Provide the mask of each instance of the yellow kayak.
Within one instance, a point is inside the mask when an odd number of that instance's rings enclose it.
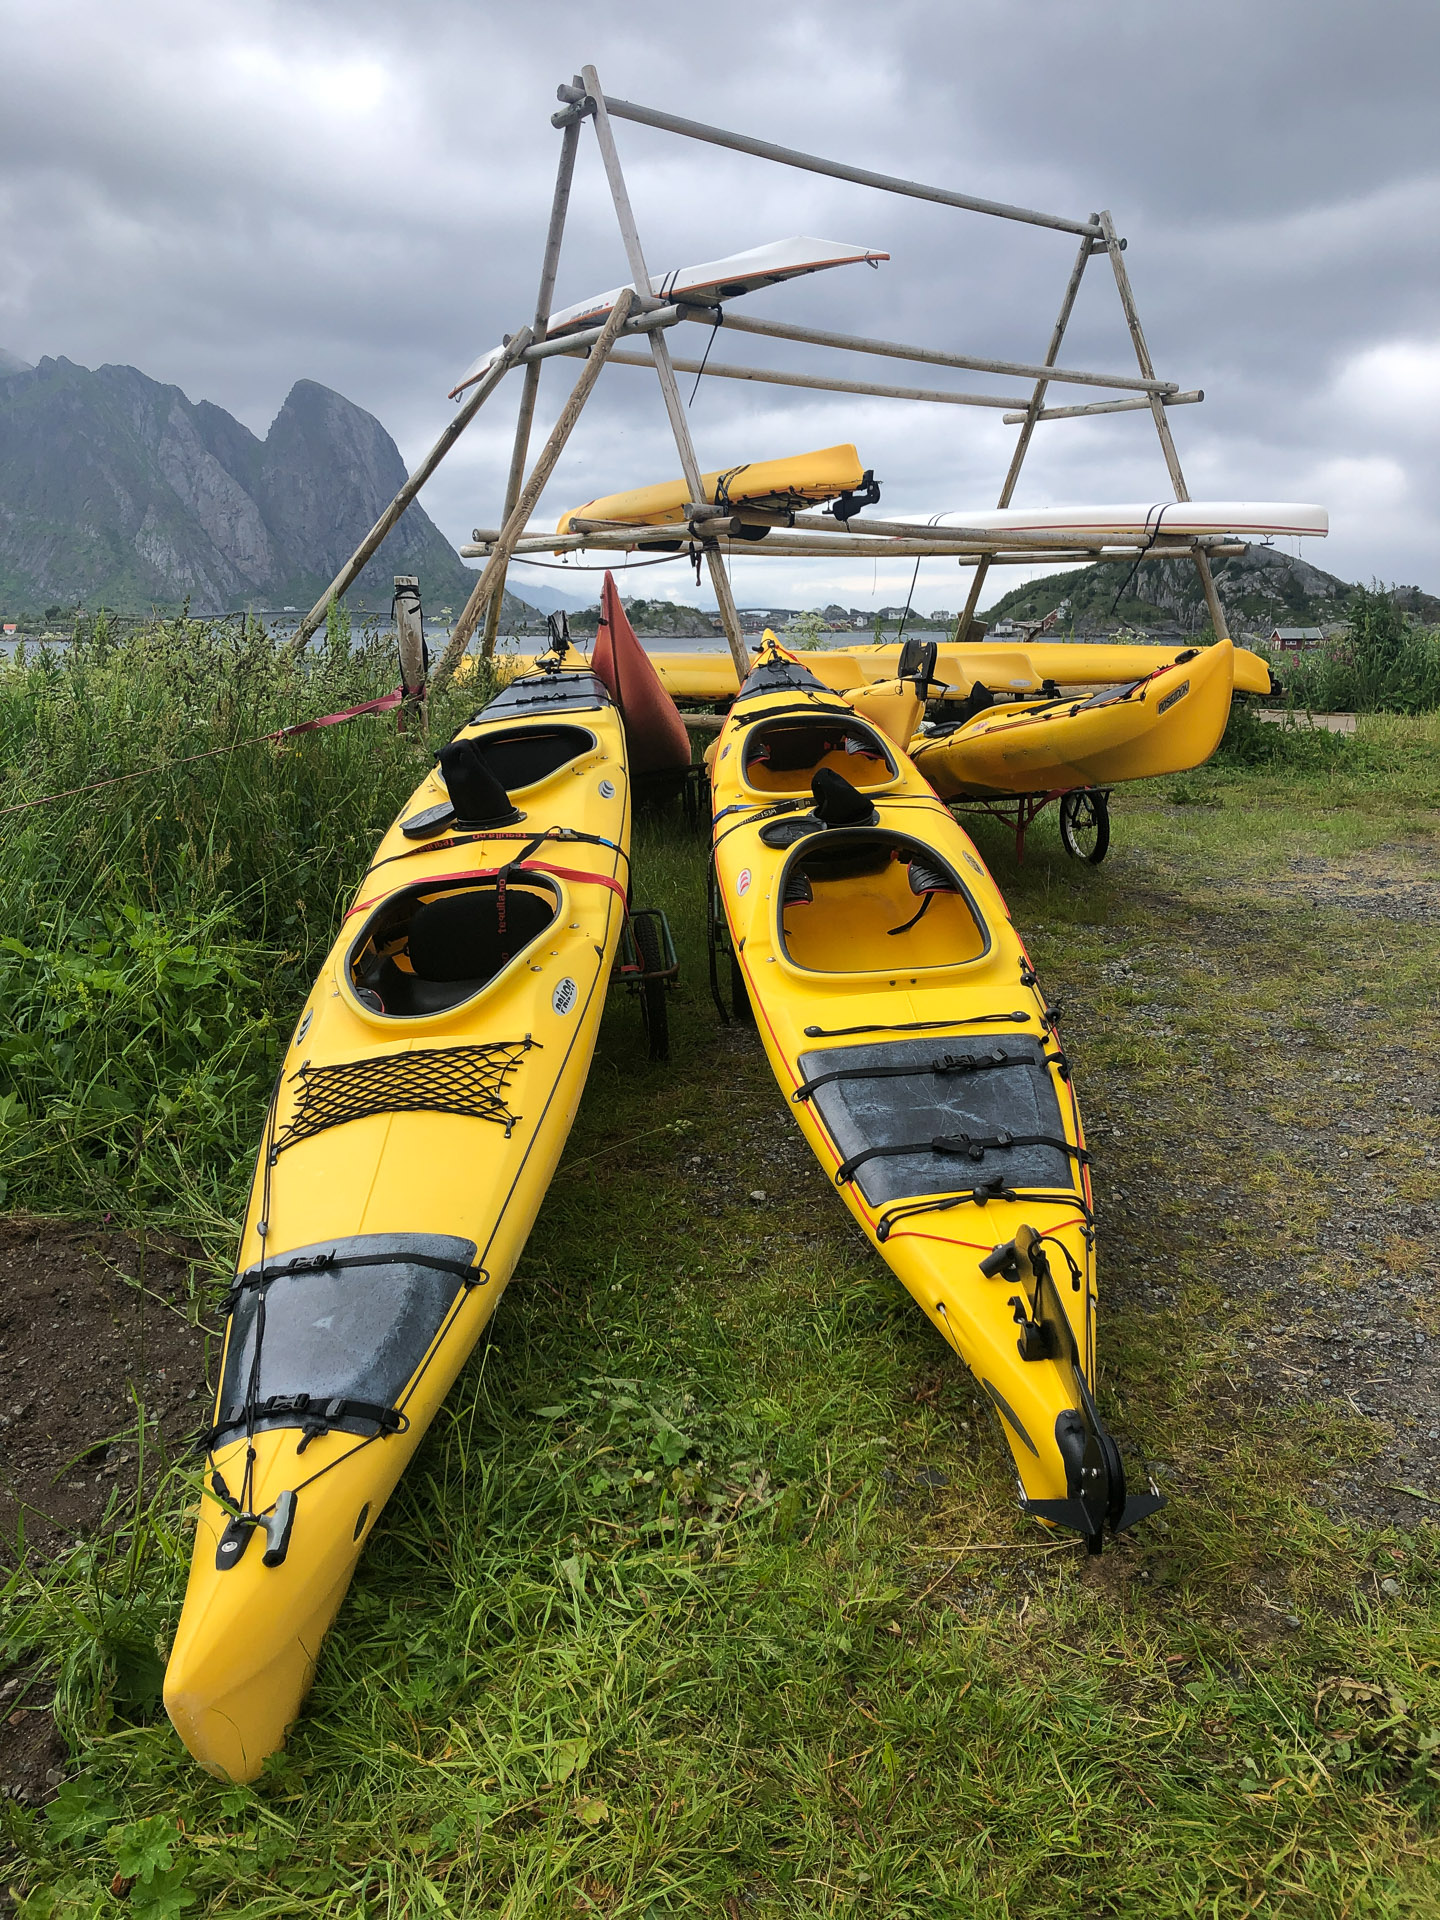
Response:
[[[1231,705],[1233,646],[1225,640],[1181,664],[1164,667],[1142,680],[1083,698],[1028,701],[990,707],[956,727],[918,736],[911,745],[914,764],[943,799],[1060,792],[1079,787],[1096,787],[1186,770],[1207,761],[1223,736]]]
[[[554,1172],[585,1082],[625,914],[631,810],[623,731],[609,696],[591,672],[555,669],[516,680],[457,735],[384,838],[297,1024],[267,1120],[233,1282],[189,1585],[164,1684],[167,1711],[190,1752],[213,1774],[252,1780],[301,1708],[322,1642],[385,1502],[496,1307]]]
[[[868,716],[830,693],[801,661],[770,645],[744,685],[711,756],[716,899],[711,933],[729,949],[738,998],[749,999],[772,1068],[799,1127],[861,1229],[976,1377],[1001,1421],[1018,1474],[1022,1507],[1043,1521],[1077,1530],[1096,1551],[1105,1529],[1129,1526],[1161,1504],[1155,1491],[1127,1497],[1122,1461],[1095,1408],[1096,1344],[1095,1226],[1081,1117],[1057,1029],[999,891],[968,837],[907,756]]]
[[[841,445],[785,458],[742,464],[702,476],[707,503],[748,506],[784,511],[825,501],[860,486],[865,478],[855,446]],[[562,514],[556,532],[566,534],[574,517],[651,525],[685,522],[684,509],[692,497],[686,481],[679,479],[598,498]]]
[[[1035,644],[978,642],[959,647],[941,641],[936,669],[940,683],[931,696],[955,701],[967,699],[978,684],[1000,694],[1040,693],[1048,682],[1060,687],[1115,685],[1141,679],[1160,667],[1194,655],[1196,648],[1051,642]],[[651,651],[650,660],[672,698],[715,703],[733,696],[739,686],[734,665],[726,651],[686,652]],[[807,668],[825,685],[839,691],[894,678],[901,648],[893,644],[818,649],[803,656]],[[1273,689],[1268,666],[1262,657],[1246,649],[1233,648],[1235,691],[1269,694]]]

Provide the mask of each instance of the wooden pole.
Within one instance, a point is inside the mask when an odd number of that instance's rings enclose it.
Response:
[[[1006,376],[1104,388],[1171,394],[1179,390],[1176,382],[1161,381],[1151,373],[1140,378],[959,354],[876,339],[840,334],[774,321],[767,321],[726,311],[723,324],[727,331],[743,332],[873,355]],[[703,322],[705,315],[697,310],[693,317]]]
[[[1097,227],[1054,215],[961,194],[819,157],[661,112],[598,93],[593,79],[595,68],[584,68],[585,84],[558,88],[556,97],[583,111],[588,97],[597,114],[604,113],[767,160],[900,195],[1034,225],[1098,237]],[[553,116],[562,125],[568,114]]]
[[[1151,403],[1148,397],[1086,404],[1069,407],[1043,408],[1033,417],[1038,422],[1087,417],[1134,411],[1149,411]],[[1203,403],[1205,397],[1204,390],[1192,390],[1160,396],[1165,407]],[[1004,414],[1004,424],[1019,424],[1029,418],[1028,409],[1022,412]]]
[[[593,105],[594,125],[637,294],[653,297],[655,289],[648,272],[596,69],[590,64],[582,69],[583,84]],[[664,334],[658,332],[651,337],[651,351],[686,482],[696,505],[705,503],[704,486]],[[719,543],[706,541],[703,549],[729,649],[742,682],[749,672],[750,661]]]
[[[532,331],[537,344],[546,337],[581,128],[578,121],[564,129]],[[543,363],[536,359],[526,364],[502,519],[507,522],[520,496]],[[505,574],[502,570],[498,591],[490,599],[481,651],[484,658],[493,656],[503,605]]]
[[[629,315],[633,297],[629,288],[623,290],[565,405],[534,468],[455,627],[432,681],[432,692],[438,693],[446,686],[492,596],[502,589],[506,566],[603,367],[612,346]]]
[[[1099,222],[1140,369],[1147,377],[1153,374],[1153,366],[1123,258],[1123,249],[1116,235],[1112,218],[1108,210],[1099,214]],[[1161,446],[1177,499],[1184,502],[1190,498],[1164,407],[1156,394],[1151,392],[1151,409]],[[1229,638],[1228,627],[1206,553],[1196,550],[1195,563],[1217,640]]]
[[[413,576],[394,576],[394,607],[402,684],[405,696],[399,715],[399,731],[406,731],[407,721],[418,720],[423,735],[426,723],[426,681],[423,618],[418,579]]]
[[[1014,449],[997,504],[1001,510],[1009,506],[1050,381],[1048,373],[1038,375],[1030,400],[1021,421],[1022,429]],[[1044,367],[1054,368],[1084,273],[1095,243],[1087,234],[1082,240],[1070,273],[1044,361]],[[968,639],[988,571],[987,565],[983,560],[977,568],[969,588],[965,605],[957,621],[954,638],[956,643],[963,643]]]
[[[531,343],[531,331],[527,326],[507,342],[501,356],[457,412],[427,454],[298,627],[286,651],[298,654],[324,621],[331,603],[348,591],[360,572],[478,411]]]
[[[995,409],[1011,409],[1024,404],[1019,397],[952,392],[867,383],[673,357],[671,363],[676,373],[703,373],[707,377],[763,383],[790,387],[910,401],[932,402]],[[611,363],[654,370],[653,358],[642,355],[618,352],[611,355]],[[1112,403],[1100,403],[1096,411],[1148,408],[1147,397]]]

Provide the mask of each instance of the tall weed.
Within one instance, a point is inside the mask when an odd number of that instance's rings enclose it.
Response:
[[[356,643],[342,611],[310,654],[297,660],[259,623],[162,622],[117,632],[102,616],[78,633],[71,648],[0,666],[0,762],[8,769],[3,805],[69,796],[0,818],[0,1127],[6,1206],[189,1225],[235,1216],[279,1044],[332,939],[339,905],[360,878],[379,834],[426,767],[425,744],[384,714],[276,743],[255,736],[378,697],[398,679],[390,638],[371,633]],[[439,702],[431,732],[443,742],[489,686],[475,681]]]

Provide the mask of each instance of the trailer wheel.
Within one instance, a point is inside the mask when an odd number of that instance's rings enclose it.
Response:
[[[1107,791],[1081,789],[1066,793],[1059,802],[1059,826],[1063,845],[1071,858],[1097,866],[1105,857],[1109,847],[1111,833]]]
[[[647,1036],[649,1057],[652,1062],[666,1062],[669,1058],[668,1010],[666,981],[661,977],[643,978],[638,983],[643,1024]],[[658,932],[652,920],[647,915],[638,915],[631,922],[642,975],[659,975],[664,969],[665,961]]]

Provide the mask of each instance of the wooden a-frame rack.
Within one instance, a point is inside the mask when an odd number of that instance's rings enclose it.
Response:
[[[1111,214],[1105,211],[1080,220],[982,199],[822,158],[607,96],[592,65],[557,90],[562,107],[551,119],[562,139],[534,319],[514,335],[298,629],[291,646],[302,649],[486,401],[518,365],[524,374],[501,525],[477,533],[462,552],[487,559],[430,682],[433,691],[445,686],[483,619],[485,653],[495,646],[509,561],[525,553],[579,548],[628,550],[676,540],[677,529],[580,519],[566,536],[529,529],[529,518],[606,363],[651,368],[658,379],[690,498],[684,538],[707,565],[728,646],[742,680],[750,668],[724,556],[730,542],[751,529],[743,551],[795,558],[950,555],[975,569],[955,639],[966,638],[991,566],[1083,559],[1189,557],[1196,566],[1216,637],[1229,637],[1209,559],[1244,549],[1223,537],[1073,537],[878,521],[855,514],[844,523],[814,513],[770,514],[707,503],[676,372],[850,394],[1003,410],[1005,421],[1021,428],[996,505],[1009,508],[1035,427],[1042,422],[1135,410],[1150,411],[1177,501],[1190,499],[1166,409],[1204,399],[1156,376]],[[973,356],[750,318],[716,306],[665,299],[650,276],[612,131],[618,118],[783,165],[939,205],[1072,234],[1079,242],[1044,361],[1029,363]],[[603,325],[549,339],[547,334],[579,142],[585,121],[593,124],[632,278]],[[1029,391],[1007,396],[910,387],[673,357],[667,333],[686,321],[842,351],[1029,381]],[[1137,361],[1136,375],[1080,371],[1060,365],[1059,356],[1088,262],[1101,253],[1109,262]],[[537,460],[526,474],[541,368],[546,358],[584,356],[580,374]],[[1112,396],[1075,405],[1046,406],[1051,387],[1059,385],[1102,390]],[[622,337],[648,336],[649,355],[615,351]],[[771,528],[758,544],[753,531]]]

